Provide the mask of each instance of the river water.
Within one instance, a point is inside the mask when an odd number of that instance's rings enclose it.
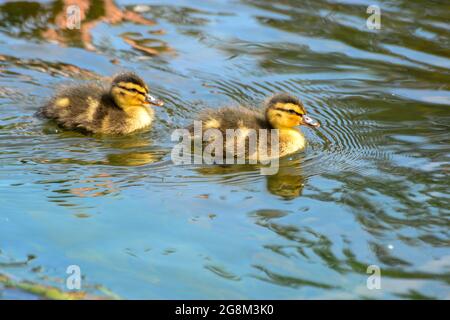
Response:
[[[64,30],[65,10],[70,1],[17,1],[0,3],[0,274],[65,289],[66,270],[69,265],[79,265],[83,276],[83,290],[94,293],[100,285],[124,299],[237,299],[450,298],[449,177],[450,78],[449,3],[445,1],[272,1],[147,1],[78,1],[85,15],[80,30]],[[302,98],[310,115],[322,122],[320,130],[303,129],[310,144],[306,151],[281,160],[278,174],[264,177],[257,168],[245,166],[176,166],[170,160],[172,130],[188,125],[200,110],[228,105],[258,105],[266,96],[279,91],[288,91]],[[155,94],[167,103],[156,111],[157,119],[150,131],[122,137],[101,137],[66,131],[33,115],[58,86],[87,80],[102,81],[122,70],[133,70],[144,78]],[[367,7],[376,3],[381,10],[381,29],[367,29]],[[381,289],[370,290],[367,285],[369,265],[375,265],[381,270]],[[0,286],[0,297],[29,297],[23,293],[12,292]]]

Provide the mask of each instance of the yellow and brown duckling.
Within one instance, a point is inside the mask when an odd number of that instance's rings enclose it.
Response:
[[[218,129],[222,133],[224,146],[224,154],[230,150],[237,150],[229,147],[235,148],[238,143],[235,139],[231,146],[225,138],[227,129],[241,129],[243,139],[249,139],[244,135],[249,129],[253,129],[258,133],[260,129],[278,129],[278,156],[281,157],[303,150],[306,146],[306,140],[303,134],[297,127],[302,125],[314,128],[318,128],[320,123],[307,115],[304,105],[297,97],[287,93],[278,93],[267,99],[264,104],[265,112],[249,109],[241,106],[236,108],[231,107],[227,107],[215,110],[207,110],[200,114],[198,119],[202,124],[202,133],[209,129]],[[257,149],[252,155],[248,148],[248,140],[245,140],[243,145],[245,145],[246,158],[255,159],[261,159],[260,154],[261,150]],[[270,136],[268,136],[267,147],[268,153],[264,153],[270,157],[271,141]],[[189,128],[193,134],[193,126]],[[259,146],[259,142],[255,145]]]
[[[150,105],[162,106],[163,102],[149,95],[149,88],[141,78],[132,72],[126,72],[115,76],[109,88],[95,84],[67,87],[59,91],[41,110],[41,115],[54,120],[62,127],[72,130],[76,129],[88,132],[114,135],[127,134],[148,127],[154,119],[154,111]]]

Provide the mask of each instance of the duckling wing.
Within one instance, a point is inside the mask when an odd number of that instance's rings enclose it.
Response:
[[[228,129],[253,129],[268,128],[263,114],[257,111],[242,107],[234,108],[230,107],[226,107],[216,110],[208,110],[200,115],[200,119],[202,122],[203,130],[212,129],[210,128],[218,129],[224,132]]]
[[[259,129],[269,129],[269,125],[267,122],[263,113],[243,107],[227,107],[215,110],[207,110],[200,114],[199,119],[202,124],[202,132],[212,129],[216,129],[220,131],[222,137],[224,156],[231,151],[235,156],[237,153],[237,145],[245,145],[245,155],[246,157],[250,156],[248,146],[245,141],[251,135],[250,130],[255,130],[255,137],[257,138],[259,134]],[[204,141],[201,136],[196,136],[195,127],[193,125],[188,128],[193,136],[194,140],[201,139],[204,147],[215,140],[214,136],[210,137],[208,141]],[[227,129],[235,130],[239,129],[241,130],[239,134],[237,132],[230,138],[227,134]]]

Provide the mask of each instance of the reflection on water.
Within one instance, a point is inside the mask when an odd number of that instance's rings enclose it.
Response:
[[[16,30],[15,34],[22,37],[36,37],[56,42],[61,45],[70,46],[79,46],[88,50],[97,50],[93,42],[92,30],[100,23],[105,23],[113,25],[121,23],[133,23],[148,26],[156,25],[155,21],[146,18],[139,13],[131,10],[123,9],[119,8],[116,3],[112,0],[93,1],[89,0],[64,0],[62,1],[52,1],[46,4],[42,4],[38,2],[8,2],[3,4],[1,9],[3,18],[9,22],[2,25],[5,28],[14,26]],[[154,49],[151,45],[152,39],[147,39],[135,40],[130,37],[123,34],[123,40],[134,48],[145,52],[152,55],[157,55],[165,51],[172,51],[161,40],[152,40],[163,44]],[[68,14],[74,6],[78,9],[76,18],[79,19],[79,29],[77,28],[78,22],[72,21],[75,17]],[[138,37],[143,35],[137,33]],[[157,30],[159,34],[162,30]]]
[[[188,1],[69,0],[65,1],[7,1],[0,4],[0,256],[0,274],[52,286],[51,279],[64,279],[67,265],[78,264],[85,276],[87,292],[99,284],[126,298],[448,298],[450,280],[449,223],[449,136],[450,74],[448,9],[445,3],[422,1],[380,1],[382,29],[371,31],[366,28],[367,8],[371,1],[234,1]],[[303,130],[310,144],[306,152],[281,160],[278,174],[264,177],[255,166],[175,166],[170,162],[171,130],[189,125],[195,114],[204,108],[238,104],[255,106],[271,93],[286,90],[302,98],[309,112],[323,124],[319,131]],[[53,123],[34,117],[34,113],[58,86],[77,81],[104,81],[123,68],[138,72],[164,102],[150,131],[123,137],[94,136],[61,130]],[[367,290],[367,265],[379,265],[382,273],[382,290]],[[66,7],[78,4],[82,18],[80,31],[67,29]],[[0,295],[10,295],[0,286]]]
[[[268,191],[272,194],[288,200],[298,197],[301,195],[305,183],[305,179],[302,174],[300,159],[291,159],[285,158],[280,161],[280,166],[276,174],[264,176],[266,180],[266,186]],[[215,182],[221,182],[226,184],[243,182],[248,183],[253,179],[257,181],[261,179],[259,166],[253,165],[241,165],[237,166],[231,165],[214,165],[209,166],[204,166],[197,169],[196,170],[199,174],[210,177],[214,177]]]

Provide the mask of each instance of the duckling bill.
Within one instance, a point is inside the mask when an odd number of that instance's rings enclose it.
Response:
[[[306,110],[302,102],[296,97],[287,93],[278,93],[267,99],[264,104],[264,111],[253,110],[241,106],[236,108],[228,107],[215,110],[207,110],[200,114],[198,118],[202,125],[201,127],[202,133],[209,129],[218,129],[225,138],[227,129],[231,129],[235,130],[239,129],[243,132],[248,132],[251,130],[258,132],[262,129],[278,129],[278,157],[282,157],[305,149],[307,142],[305,137],[298,126],[305,126],[316,128],[320,126],[319,122],[307,115]],[[261,159],[259,154],[264,154],[258,142],[258,149],[252,153],[247,143],[244,142],[246,155],[247,159]],[[236,144],[241,143],[234,140],[230,143],[224,139],[223,149],[226,153],[235,150]],[[271,150],[271,142],[269,138],[267,142],[268,146],[265,150]],[[189,129],[192,136],[194,133],[194,128],[192,125]],[[244,135],[241,139],[249,138]]]
[[[115,76],[109,88],[104,87],[97,84],[89,84],[64,88],[55,95],[41,110],[41,114],[49,119],[53,119],[62,127],[71,130],[79,129],[86,132],[116,135],[127,134],[148,127],[154,119],[154,111],[150,105],[162,106],[163,102],[149,94],[149,88],[141,78],[134,73],[126,72]]]

